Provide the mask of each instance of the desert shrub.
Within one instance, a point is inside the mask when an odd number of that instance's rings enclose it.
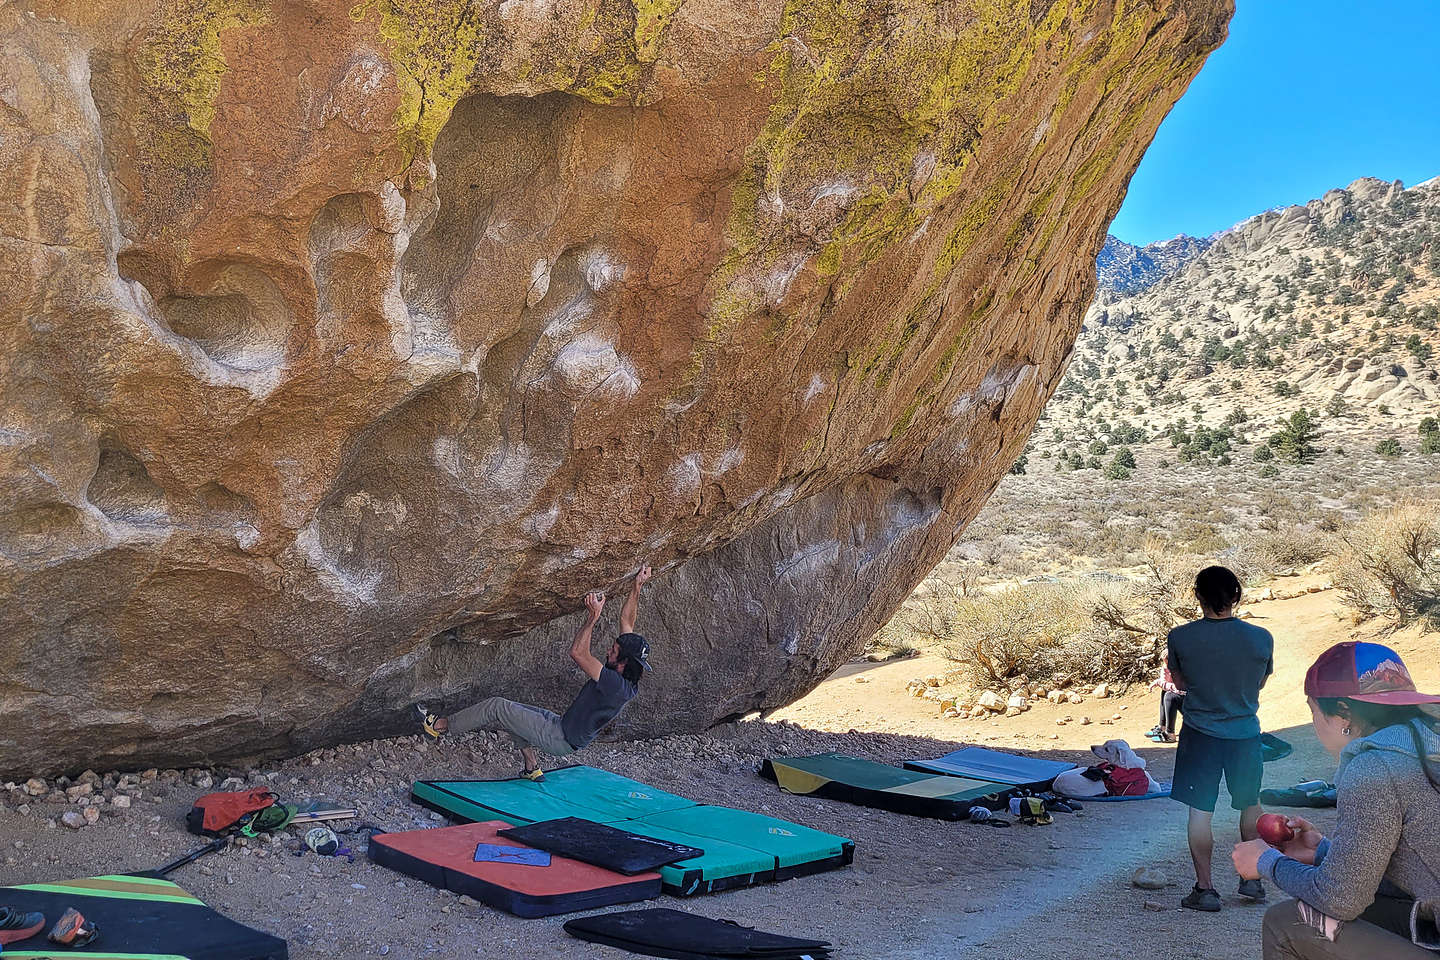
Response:
[[[1103,475],[1106,479],[1113,480],[1129,480],[1132,476],[1132,470],[1112,460],[1103,470]]]
[[[1084,467],[1088,469],[1101,469],[1102,464],[1098,456],[1091,456],[1084,461]]]
[[[1108,445],[1104,440],[1096,439],[1091,442],[1088,449],[1092,455],[1101,456],[1108,452]]]
[[[1274,478],[1279,476],[1279,471],[1273,464],[1267,463],[1261,467],[1257,474],[1261,478],[1269,479]]]
[[[1015,475],[1024,475],[1026,472],[1026,466],[1028,462],[1028,455],[1022,453],[1013,463],[1008,472]]]
[[[1334,537],[1312,526],[1287,524],[1273,529],[1248,532],[1238,537],[1234,559],[1252,575],[1269,577],[1288,574],[1333,555],[1339,546]]]
[[[968,665],[975,686],[1007,686],[1016,679],[1043,680],[1062,673],[1071,679],[1090,682],[1131,682],[1147,678],[1153,673],[1158,647],[1157,635],[1149,626],[1135,627],[1124,618],[1145,605],[1145,585],[1093,584],[1020,584],[1001,591],[966,598],[955,605],[953,640],[944,649],[947,656]],[[1115,610],[1115,626],[1102,618]]]
[[[972,682],[981,687],[1013,686],[1016,680],[1043,681],[1061,674],[1075,681],[1124,683],[1150,679],[1159,662],[1165,634],[1176,624],[1197,616],[1192,587],[1195,571],[1212,561],[1213,550],[1225,548],[1221,541],[1199,543],[1204,538],[1183,536],[1173,541],[1150,534],[1138,548],[1143,558],[1141,575],[1135,579],[1103,581],[1095,580],[1022,584],[997,592],[975,591],[950,603],[941,628],[951,633],[942,648],[946,655],[969,666]],[[1240,560],[1226,561],[1245,582],[1253,578],[1253,570]]]
[[[1060,645],[1063,639],[1086,626],[1064,587],[1054,584],[1021,584],[997,591],[955,601],[949,642],[944,649],[946,656],[968,665],[976,685],[989,685],[1031,672],[1034,667],[1045,660],[1045,653]]]
[[[1279,458],[1294,463],[1306,463],[1311,461],[1319,454],[1314,442],[1318,431],[1315,419],[1308,411],[1303,408],[1293,412],[1289,418],[1280,420],[1279,428],[1267,441]]]
[[[1376,444],[1375,453],[1388,457],[1397,457],[1404,451],[1398,439],[1392,438],[1386,438],[1381,440]]]
[[[1410,503],[1364,518],[1343,534],[1344,548],[1335,579],[1343,601],[1363,617],[1384,617],[1397,626],[1421,619],[1440,626],[1440,503]]]
[[[1252,455],[1254,460],[1262,463],[1271,461],[1274,457],[1274,453],[1271,447],[1267,445],[1261,445],[1256,448]]]
[[[1425,454],[1440,453],[1440,422],[1434,417],[1428,416],[1421,420],[1418,430],[1420,438],[1420,453]]]

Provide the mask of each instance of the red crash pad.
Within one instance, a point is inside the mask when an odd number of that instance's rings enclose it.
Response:
[[[552,856],[548,866],[503,862],[475,862],[474,855],[479,843],[530,849],[497,833],[512,826],[504,821],[487,821],[450,827],[374,835],[368,847],[372,861],[447,890],[465,895],[521,917],[540,917],[650,899],[661,894],[661,874],[651,872],[628,876],[568,858]]]

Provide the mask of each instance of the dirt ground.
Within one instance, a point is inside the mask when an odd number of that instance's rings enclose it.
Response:
[[[576,758],[705,802],[727,804],[793,820],[855,839],[856,861],[846,869],[778,884],[659,904],[766,929],[831,940],[838,958],[1125,958],[1136,953],[1219,960],[1258,956],[1262,908],[1227,895],[1220,915],[1194,914],[1177,907],[1191,880],[1181,807],[1169,800],[1087,805],[1080,815],[1057,814],[1054,825],[1003,830],[905,817],[841,803],[790,796],[755,776],[756,765],[767,755],[839,751],[884,761],[939,755],[969,742],[1083,762],[1090,744],[1118,736],[1139,747],[1159,778],[1169,777],[1173,748],[1151,745],[1142,735],[1155,723],[1156,697],[1137,688],[1120,697],[1062,706],[1043,703],[1019,717],[986,721],[942,719],[934,703],[908,696],[905,684],[936,667],[922,657],[879,664],[851,664],[802,701],[765,719],[729,725],[705,735],[592,747]],[[288,939],[293,958],[387,956],[399,958],[618,958],[629,954],[572,940],[560,929],[564,918],[523,920],[462,900],[368,863],[291,853],[293,838],[255,843],[180,869],[172,878],[229,916]],[[131,810],[108,809],[98,825],[74,832],[55,822],[71,806],[41,802],[0,806],[0,885],[152,868],[198,845],[183,829],[182,816],[202,788],[191,783],[201,772],[188,770],[176,779],[147,786]],[[318,797],[349,800],[361,808],[363,820],[393,830],[437,825],[428,812],[407,802],[411,781],[429,777],[509,776],[515,761],[495,739],[481,734],[427,747],[418,737],[354,745],[252,770],[210,772],[273,785],[287,799]],[[1333,776],[1334,764],[1311,735],[1300,681],[1315,653],[1353,633],[1339,618],[1333,590],[1255,605],[1253,613],[1277,637],[1276,673],[1261,697],[1264,728],[1295,744],[1293,756],[1267,766],[1267,785]],[[1434,636],[1409,630],[1386,639],[1407,658],[1422,688],[1440,688]],[[1217,814],[1217,887],[1233,892],[1225,854],[1238,837],[1234,812]],[[1129,885],[1139,866],[1159,866],[1174,883],[1164,891],[1146,893]]]

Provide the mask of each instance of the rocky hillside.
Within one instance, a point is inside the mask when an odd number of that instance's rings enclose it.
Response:
[[[1213,238],[1195,238],[1182,234],[1170,240],[1139,247],[1109,235],[1096,261],[1099,289],[1103,293],[1108,291],[1124,295],[1139,293],[1160,281],[1179,272],[1188,264],[1206,251],[1213,242]]]
[[[1411,187],[1363,178],[1305,204],[1265,212],[1207,240],[1196,256],[1177,255],[1168,271],[1145,273],[1145,251],[1111,242],[1097,264],[1103,286],[1089,311],[1067,375],[1035,434],[1032,447],[1052,456],[1058,443],[1065,463],[1076,466],[1109,464],[1108,447],[1165,441],[1187,455],[1231,456],[1242,441],[1282,436],[1270,451],[1258,451],[1261,462],[1291,452],[1279,423],[1304,410],[1300,441],[1307,458],[1325,452],[1321,439],[1358,435],[1393,438],[1403,452],[1440,447],[1440,435],[1427,442],[1420,434],[1425,417],[1440,415],[1440,180]]]

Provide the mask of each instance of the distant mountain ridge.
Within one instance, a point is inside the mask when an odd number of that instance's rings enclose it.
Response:
[[[1125,242],[1109,234],[1096,262],[1100,292],[1129,295],[1141,292],[1163,279],[1175,274],[1201,255],[1213,244],[1215,238],[1197,238],[1182,234],[1170,240],[1149,244],[1142,247]]]
[[[1277,419],[1303,409],[1319,415],[1326,437],[1391,430],[1408,450],[1418,446],[1416,427],[1425,417],[1440,414],[1440,177],[1408,188],[1400,182],[1362,178],[1307,202],[1264,211],[1206,239],[1185,237],[1140,248],[1110,237],[1096,263],[1100,281],[1065,376],[1035,435],[1088,440],[1100,424],[1156,442],[1198,425],[1217,430],[1252,421],[1271,431]]]

